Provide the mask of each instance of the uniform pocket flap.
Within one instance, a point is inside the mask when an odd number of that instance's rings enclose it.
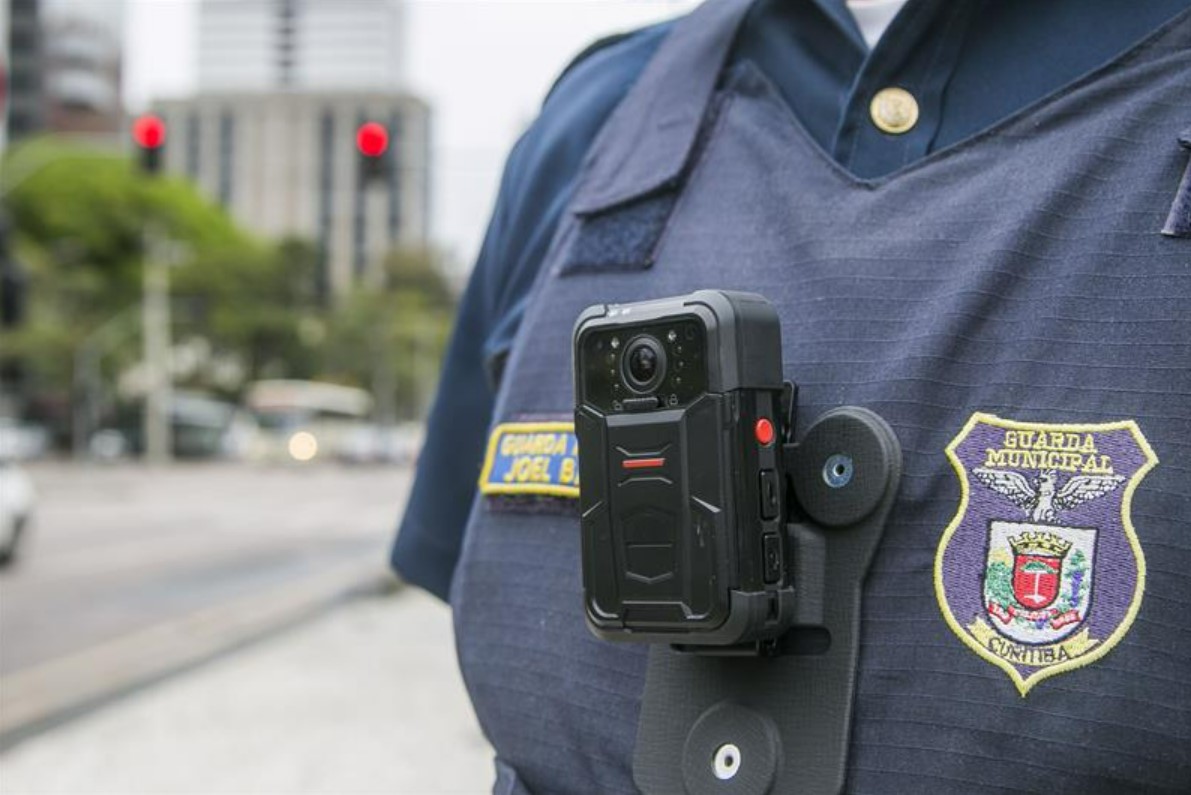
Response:
[[[626,205],[594,215],[581,215],[577,220],[577,231],[563,259],[559,272],[563,275],[582,272],[627,271],[642,270],[650,267],[678,197],[677,190],[668,190],[640,198]]]

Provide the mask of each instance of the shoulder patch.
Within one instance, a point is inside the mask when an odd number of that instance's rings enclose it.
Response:
[[[490,437],[479,484],[480,492],[485,495],[532,495],[574,498],[579,496],[578,444],[572,422],[512,422],[495,425]]]
[[[1100,424],[1053,424],[1016,422],[977,412],[945,450],[961,483],[959,510],[943,534],[935,558],[935,591],[943,616],[954,633],[979,656],[1006,672],[1024,698],[1033,686],[1050,677],[1092,663],[1107,654],[1127,633],[1143,601],[1146,571],[1145,558],[1132,522],[1131,503],[1138,485],[1159,460],[1133,420]]]

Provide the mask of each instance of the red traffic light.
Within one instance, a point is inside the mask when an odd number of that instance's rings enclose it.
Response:
[[[165,143],[166,129],[165,124],[159,117],[149,114],[138,117],[132,125],[132,135],[136,144],[143,149],[158,149]]]
[[[357,131],[356,142],[359,152],[366,157],[377,158],[384,154],[389,145],[389,135],[387,129],[382,124],[375,122],[368,122],[361,125]]]

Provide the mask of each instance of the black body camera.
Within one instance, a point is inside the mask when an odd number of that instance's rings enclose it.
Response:
[[[590,307],[579,316],[573,337],[576,390],[575,428],[579,443],[581,548],[586,622],[604,640],[650,642],[633,777],[642,792],[837,792],[843,789],[861,630],[862,590],[899,488],[902,460],[899,441],[887,422],[868,408],[841,406],[826,410],[794,436],[795,388],[783,380],[780,326],[775,309],[760,295],[704,290],[686,296],[631,304]]]
[[[586,616],[591,630],[604,639],[662,642],[681,647],[724,647],[761,642],[781,636],[793,619],[793,592],[786,551],[786,492],[782,449],[791,423],[792,388],[783,381],[779,318],[771,304],[759,295],[708,290],[673,299],[588,308],[578,319],[574,336],[576,392],[575,428],[579,440],[582,553]]]

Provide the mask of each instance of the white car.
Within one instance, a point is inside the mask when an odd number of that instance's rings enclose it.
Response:
[[[15,462],[0,458],[0,566],[8,565],[15,557],[20,540],[32,517],[34,500],[34,490],[31,481],[27,475]]]

